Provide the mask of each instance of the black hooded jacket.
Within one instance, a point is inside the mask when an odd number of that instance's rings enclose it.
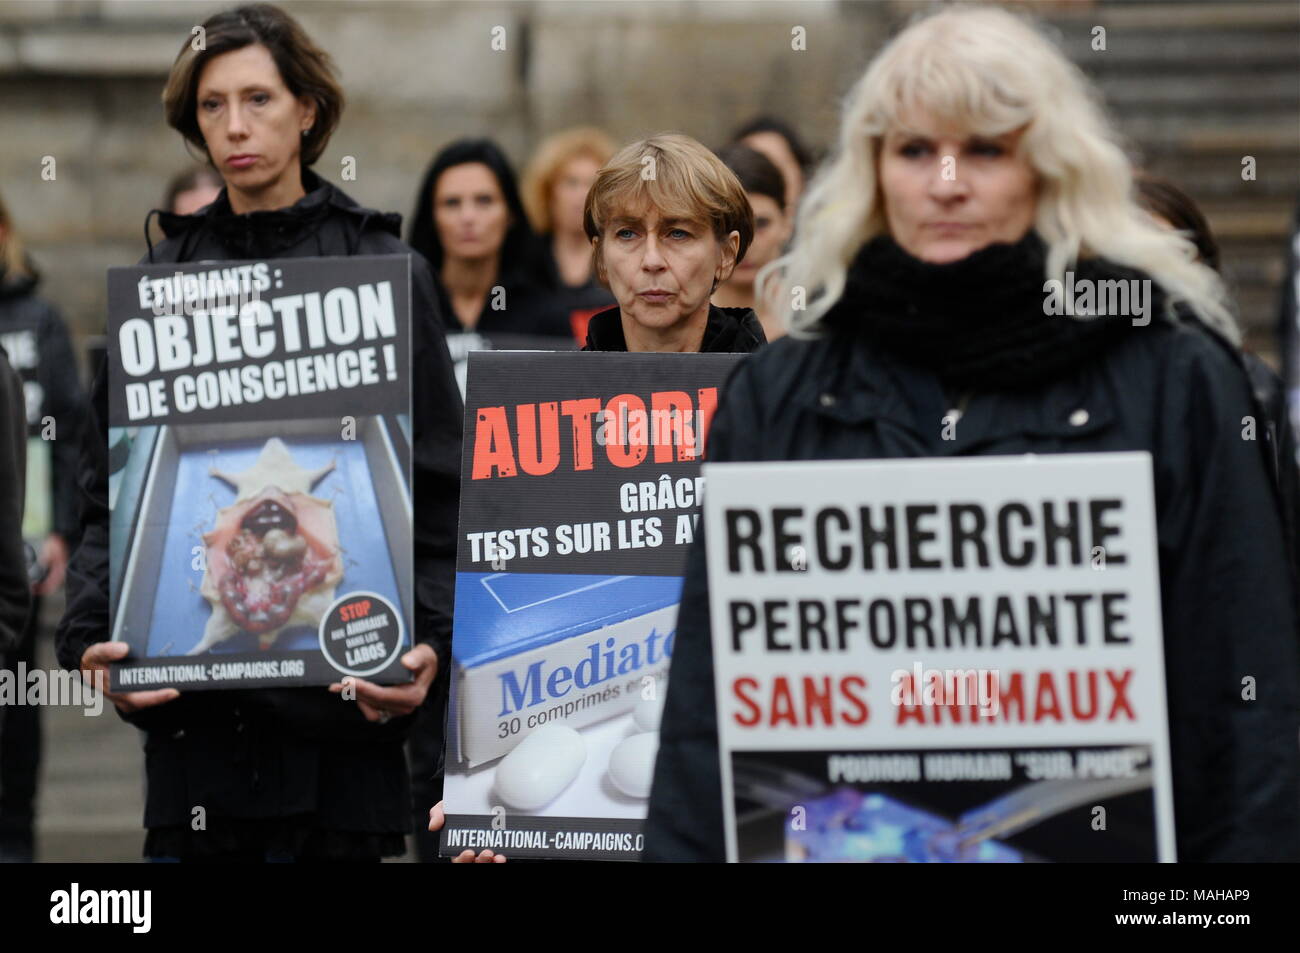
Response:
[[[27,436],[41,437],[47,417],[54,423],[54,439],[49,440],[51,479],[51,530],[64,538],[72,548],[79,536],[77,475],[81,420],[84,410],[83,388],[69,332],[57,309],[36,295],[40,275],[30,266],[25,274],[8,274],[0,267],[0,344],[9,353],[9,361],[21,378],[26,399]]]
[[[209,818],[256,820],[309,816],[314,827],[358,835],[392,835],[361,848],[366,854],[378,842],[386,853],[401,852],[400,833],[410,829],[409,784],[402,744],[414,715],[379,724],[366,721],[357,707],[320,687],[182,693],[178,699],[122,717],[148,732],[146,828],[189,828],[193,806],[204,805]],[[436,715],[438,724],[422,723],[420,728],[442,738],[448,684],[463,406],[453,378],[428,264],[399,239],[400,215],[364,209],[331,184],[304,169],[305,196],[289,208],[235,215],[223,190],[213,203],[193,215],[159,214],[166,241],[150,250],[141,263],[348,255],[411,254],[412,280],[412,366],[421,368],[412,385],[416,642],[431,644],[439,658],[439,672],[420,718]],[[109,637],[107,385],[102,373],[96,381],[82,463],[84,537],[68,571],[68,608],[56,635],[60,664],[76,670],[86,647]],[[188,846],[172,838],[146,843],[146,853],[170,853]]]
[[[1300,666],[1296,600],[1275,490],[1259,440],[1243,439],[1243,419],[1257,412],[1238,356],[1199,323],[1155,317],[1145,326],[1057,326],[1043,317],[1042,255],[1022,261],[1004,246],[975,253],[959,264],[935,266],[888,256],[849,278],[867,290],[844,298],[822,319],[828,333],[813,340],[782,338],[740,364],[727,385],[709,434],[710,461],[873,459],[1080,452],[1149,451],[1153,464],[1177,855],[1181,861],[1300,860]],[[688,559],[645,837],[646,860],[723,860],[724,849],[707,571],[700,536]],[[948,335],[926,342],[923,329],[913,346],[864,329],[892,324],[900,328],[948,325]],[[940,425],[962,393],[965,405],[953,439],[945,439]],[[1243,677],[1257,679],[1257,697],[1243,700]]]
[[[25,483],[26,447],[26,428],[21,381],[0,347],[0,656],[16,647],[26,626],[31,599],[30,586],[23,553],[21,533]]]
[[[752,309],[742,308],[725,308],[711,305],[700,349],[700,353],[750,353],[757,350],[767,342],[760,322]],[[587,342],[583,351],[626,351],[627,347],[622,325],[620,310],[617,306],[593,315],[588,326]]]
[[[462,325],[454,310],[448,292],[435,274],[434,281],[445,332],[451,334],[466,331],[492,338],[496,336],[512,336],[536,338],[554,338],[571,348],[572,336],[567,315],[553,291],[513,271],[499,277],[497,286],[501,289],[500,299],[505,305],[497,308],[495,290],[485,300],[475,324],[469,329]]]

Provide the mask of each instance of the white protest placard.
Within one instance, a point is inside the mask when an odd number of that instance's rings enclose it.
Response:
[[[728,860],[1008,861],[1174,860],[1174,830],[1151,462],[1146,452],[925,460],[704,464],[708,488],[704,508]]]

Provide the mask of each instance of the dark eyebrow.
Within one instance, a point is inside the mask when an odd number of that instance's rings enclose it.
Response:
[[[662,219],[658,224],[659,229],[666,228],[687,227],[699,229],[705,227],[703,223],[683,217]],[[636,218],[629,216],[615,216],[609,223],[608,228],[618,228],[626,226],[643,227],[643,219]]]
[[[270,87],[262,84],[251,84],[237,91],[238,93],[243,94],[251,92],[271,92]],[[208,95],[224,95],[224,91],[200,88],[198,98],[202,98]]]

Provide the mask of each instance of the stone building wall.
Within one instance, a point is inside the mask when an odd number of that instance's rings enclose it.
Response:
[[[716,148],[736,125],[760,111],[787,117],[815,144],[827,144],[835,129],[840,99],[892,28],[927,4],[893,0],[288,0],[284,4],[335,58],[349,102],[340,128],[316,168],[365,204],[409,215],[421,175],[436,150],[459,135],[492,135],[520,168],[541,136],[576,123],[596,123],[620,141],[668,128],[683,131]],[[104,268],[136,261],[144,250],[143,221],[170,176],[194,161],[162,119],[159,97],[169,65],[194,26],[226,4],[197,0],[3,0],[0,4],[0,188],[47,278],[45,290],[83,336],[103,327]],[[1269,352],[1286,235],[1300,183],[1300,7],[1291,0],[1061,0],[1023,4],[1053,23],[1071,56],[1099,82],[1138,158],[1180,182],[1203,204],[1224,247],[1225,272],[1239,300],[1250,344]],[[1243,182],[1239,169],[1246,154],[1258,160],[1258,178]],[[1108,29],[1107,50],[1095,50],[1090,38],[1097,23]],[[356,180],[340,182],[345,156],[355,159]],[[54,180],[41,177],[49,156],[54,160]]]

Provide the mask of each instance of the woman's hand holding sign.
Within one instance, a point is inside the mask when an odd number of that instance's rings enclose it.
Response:
[[[495,853],[489,849],[484,849],[476,856],[472,849],[467,849],[452,859],[452,863],[504,863],[508,860],[503,854]],[[432,832],[439,832],[443,827],[445,823],[444,801],[439,801],[430,809],[428,830]]]
[[[368,721],[384,723],[395,715],[404,716],[412,713],[422,704],[430,686],[438,671],[438,657],[428,644],[418,644],[403,656],[400,662],[415,673],[415,679],[411,682],[401,686],[383,687],[369,681],[351,676],[329,686],[330,692],[343,693],[349,686],[360,710]]]
[[[86,682],[96,688],[125,715],[174,700],[181,694],[177,689],[171,688],[134,692],[112,693],[107,690],[109,665],[124,658],[129,653],[129,646],[126,642],[113,641],[93,644],[86,649],[81,660],[81,673]]]

